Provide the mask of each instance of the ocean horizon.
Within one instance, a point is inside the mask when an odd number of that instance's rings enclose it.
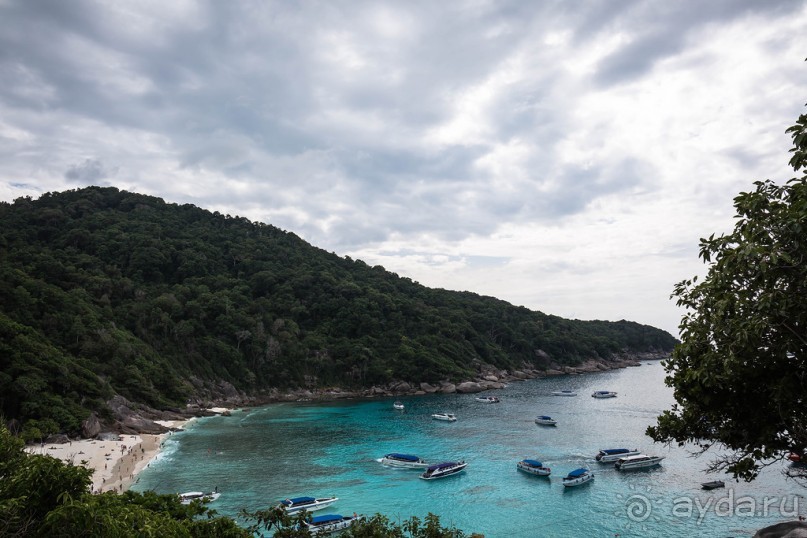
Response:
[[[439,515],[442,524],[491,537],[566,536],[751,536],[760,528],[807,514],[805,489],[782,474],[789,463],[772,465],[754,483],[735,482],[728,475],[704,473],[713,455],[692,456],[693,448],[655,444],[643,433],[673,401],[672,390],[664,385],[664,368],[656,361],[641,366],[598,373],[528,380],[482,394],[499,396],[501,403],[487,404],[476,401],[474,394],[430,395],[397,398],[407,406],[403,411],[393,409],[393,398],[328,402],[282,403],[234,411],[231,416],[203,417],[165,440],[162,452],[138,476],[132,490],[171,493],[218,490],[223,495],[209,507],[240,521],[239,512],[266,509],[286,498],[300,496],[337,496],[339,501],[319,513],[380,513],[397,522],[431,513]],[[469,465],[463,473],[435,481],[419,480],[419,471],[384,467],[379,460],[390,451],[415,454],[431,463],[464,459]],[[623,472],[593,459],[604,448],[632,448],[665,458],[661,465],[648,470]],[[579,467],[588,467],[595,475],[593,482],[569,489],[560,484],[564,475]],[[550,477],[536,477],[516,470],[516,462],[526,458],[537,459],[553,469]],[[709,491],[700,489],[701,482],[723,479],[727,487]],[[453,412],[459,420],[452,423],[433,420],[431,413]],[[550,415],[558,426],[539,426],[533,421],[537,415]],[[590,397],[595,390],[617,391],[617,398],[599,399]],[[577,397],[551,396],[557,390],[576,390]]]

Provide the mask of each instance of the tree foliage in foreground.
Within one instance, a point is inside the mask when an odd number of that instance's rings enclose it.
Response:
[[[440,523],[439,517],[430,513],[423,519],[413,516],[399,524],[392,522],[385,516],[378,514],[360,521],[338,535],[344,538],[483,538],[477,533],[469,535],[454,527],[443,527]],[[292,515],[288,514],[282,509],[277,507],[251,513],[244,512],[242,516],[253,524],[249,527],[251,533],[259,533],[265,530],[272,531],[274,538],[306,538],[312,536],[303,523],[304,519],[310,517],[310,513],[302,512]]]
[[[719,457],[712,465],[712,470],[726,470],[745,480],[752,480],[765,465],[790,452],[801,454],[807,449],[807,174],[779,186],[769,181],[756,182],[754,191],[740,194],[734,201],[738,219],[731,234],[701,240],[700,256],[710,267],[704,280],[700,282],[695,278],[677,284],[673,294],[688,311],[680,323],[681,340],[666,367],[668,373],[667,384],[675,389],[676,404],[660,416],[656,425],[648,429],[648,434],[657,441],[697,444],[704,451],[714,443],[730,450],[730,455]],[[807,164],[807,115],[801,114],[796,125],[787,130],[793,137],[791,165],[798,174]]]

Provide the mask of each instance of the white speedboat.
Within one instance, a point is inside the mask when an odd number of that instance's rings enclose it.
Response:
[[[393,404],[394,409],[399,410],[403,410],[405,409],[405,405],[401,402],[399,401],[395,401]]]
[[[410,469],[414,468],[419,469],[426,468],[430,465],[425,461],[417,456],[408,454],[396,453],[391,453],[384,456],[381,461],[382,464],[393,467],[410,468]]]
[[[424,473],[420,475],[420,478],[426,480],[430,480],[447,477],[462,472],[468,464],[462,460],[458,462],[445,462],[429,466]]]
[[[546,425],[555,426],[558,422],[550,417],[550,416],[543,415],[535,418],[535,423],[541,425]]]
[[[289,515],[304,510],[310,512],[320,510],[329,506],[337,501],[338,497],[319,498],[309,497],[304,497],[288,498],[279,502],[276,508],[283,508]]]
[[[318,516],[313,516],[302,522],[312,536],[317,536],[341,531],[350,527],[359,521],[363,520],[366,516],[362,515],[344,516],[337,514],[326,514]]]
[[[525,459],[518,462],[517,465],[517,469],[534,475],[541,476],[549,476],[551,473],[551,468],[544,466],[541,461],[530,459]]]
[[[484,403],[500,403],[500,399],[498,397],[492,396],[480,396],[475,398],[476,401]]]
[[[431,415],[432,419],[452,422],[457,420],[457,419],[454,414],[450,413],[436,413]]]
[[[567,476],[562,479],[563,486],[568,487],[572,487],[584,484],[593,480],[595,475],[588,469],[584,468],[580,468],[570,472]]]
[[[567,390],[562,390],[560,391],[556,391],[552,392],[553,397],[554,396],[577,396],[577,394],[575,391]]]
[[[650,456],[643,454],[642,454],[620,458],[615,464],[615,468],[622,471],[649,468],[660,464],[664,457],[658,456]]]
[[[601,391],[597,391],[593,392],[591,396],[598,399],[613,398],[617,397],[617,392],[600,390]]]
[[[598,462],[605,463],[617,462],[619,459],[631,456],[639,455],[642,453],[636,449],[618,448],[614,449],[601,449],[595,458]]]
[[[219,498],[221,494],[216,489],[215,491],[206,493],[197,491],[178,494],[182,505],[187,505],[194,501],[199,501],[205,503],[213,502]]]

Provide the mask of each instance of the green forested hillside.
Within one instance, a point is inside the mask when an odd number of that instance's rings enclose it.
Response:
[[[676,342],[667,332],[630,322],[570,321],[471,293],[430,289],[381,268],[323,251],[276,227],[111,188],[93,187],[0,204],[0,409],[7,418],[39,422],[43,429],[75,430],[90,410],[103,411],[103,402],[115,393],[158,408],[182,403],[206,382],[226,381],[253,395],[269,387],[288,388],[334,385],[358,387],[398,380],[427,381],[471,378],[481,362],[508,369],[530,365],[541,370],[551,362],[571,364],[624,351],[670,351]]]

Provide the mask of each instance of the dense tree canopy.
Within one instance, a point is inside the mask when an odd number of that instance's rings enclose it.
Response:
[[[570,321],[480,295],[428,288],[376,266],[326,252],[272,226],[111,188],[93,187],[0,203],[0,413],[26,422],[25,436],[31,440],[55,431],[74,431],[91,409],[103,412],[105,402],[115,393],[159,409],[184,404],[189,396],[204,396],[222,380],[253,395],[269,388],[340,386],[356,389],[398,380],[418,382],[468,379],[483,363],[506,369],[574,364],[590,358],[606,359],[622,352],[671,351],[676,339],[664,331],[630,322]]]
[[[713,442],[732,451],[729,456],[722,456],[712,465],[716,469],[725,469],[746,480],[753,479],[763,465],[792,451],[802,455],[807,447],[807,267],[807,175],[779,186],[769,181],[755,182],[755,191],[741,194],[733,200],[738,217],[733,233],[701,240],[700,255],[710,265],[707,276],[700,283],[695,278],[678,283],[673,294],[688,311],[680,325],[682,341],[667,364],[667,383],[674,388],[677,404],[663,414],[648,432],[656,441],[694,442],[706,450]],[[797,124],[789,129],[794,143],[790,164],[798,174],[807,164],[807,115],[801,115]]]

